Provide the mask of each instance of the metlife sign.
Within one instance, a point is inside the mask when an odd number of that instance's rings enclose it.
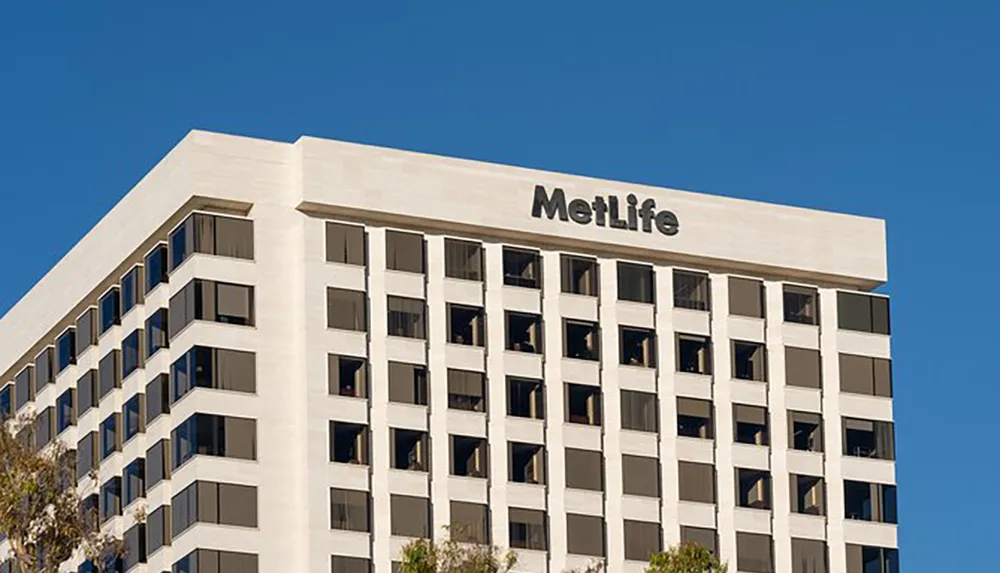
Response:
[[[537,218],[547,217],[550,221],[557,217],[564,222],[571,221],[583,225],[593,224],[603,227],[651,233],[654,227],[663,235],[672,236],[679,233],[679,222],[677,216],[669,210],[657,210],[655,200],[647,197],[640,205],[638,198],[633,194],[626,195],[623,219],[619,197],[612,195],[606,197],[598,196],[591,201],[575,198],[567,202],[563,188],[553,188],[550,195],[543,185],[536,185],[531,211],[532,217]]]

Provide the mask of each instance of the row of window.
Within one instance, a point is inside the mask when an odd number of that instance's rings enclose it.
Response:
[[[100,337],[112,328],[121,324],[123,317],[144,302],[145,296],[160,284],[169,282],[169,274],[195,253],[252,260],[254,255],[252,220],[196,213],[189,216],[170,234],[168,244],[159,244],[97,300],[97,305],[89,308],[77,318],[74,325],[58,336],[53,346],[46,347],[16,378],[14,384],[6,386],[0,394],[0,416],[16,411],[34,399],[36,393],[55,380],[56,376],[77,362],[78,356],[91,347],[96,346]],[[191,298],[189,303],[185,297],[170,306],[178,331],[193,319],[252,324],[252,287],[204,281],[193,281],[180,291]],[[168,320],[166,309],[160,309],[147,319],[145,328],[134,331],[123,341],[121,366],[122,378],[141,366],[143,361],[168,345]],[[13,405],[10,400],[11,386],[15,387]]]
[[[839,328],[889,335],[888,302],[885,298],[847,292],[838,294]],[[326,257],[328,262],[365,266],[367,262],[365,227],[329,222],[326,227]],[[426,272],[426,256],[423,236],[417,233],[386,231],[386,267],[390,270],[422,274]],[[461,280],[484,281],[483,246],[478,242],[445,238],[445,276]],[[542,257],[537,250],[503,247],[503,279],[505,285],[527,288],[540,289]],[[655,274],[652,265],[617,262],[618,300],[656,304]],[[600,294],[598,261],[593,258],[561,254],[561,290],[565,293],[593,296]],[[703,311],[711,310],[710,281],[707,274],[676,270],[673,274],[675,307]],[[729,308],[732,315],[765,318],[764,284],[758,280],[733,277],[729,279]],[[819,324],[818,292],[815,288],[786,285],[783,292],[784,321],[815,325]]]

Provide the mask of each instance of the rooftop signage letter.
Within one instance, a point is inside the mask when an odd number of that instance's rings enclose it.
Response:
[[[655,200],[651,198],[645,199],[640,206],[637,197],[631,193],[626,196],[625,219],[620,218],[619,201],[618,196],[610,195],[606,198],[601,196],[595,197],[592,202],[577,198],[567,202],[563,189],[554,187],[550,196],[543,185],[535,185],[531,215],[535,218],[540,218],[544,215],[550,220],[557,218],[565,222],[569,220],[582,225],[593,223],[600,227],[606,226],[617,229],[636,231],[640,229],[646,233],[651,233],[654,226],[661,233],[668,236],[676,235],[679,231],[679,222],[675,214],[668,210],[657,211]]]

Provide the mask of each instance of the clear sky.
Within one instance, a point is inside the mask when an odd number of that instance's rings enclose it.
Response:
[[[893,318],[902,563],[906,573],[994,570],[1000,499],[996,494],[998,372],[997,297],[1000,212],[1000,3],[983,1],[697,2],[316,2],[242,2],[3,2],[0,14],[0,312],[5,312],[190,129],[199,128],[290,141],[305,134],[879,217],[887,220]]]

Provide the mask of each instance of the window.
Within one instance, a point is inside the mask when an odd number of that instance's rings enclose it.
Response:
[[[826,543],[820,540],[802,539],[792,538],[792,573],[830,573],[828,562],[827,549]]]
[[[195,346],[171,365],[170,379],[172,383],[171,405],[196,388],[203,388],[252,394],[256,392],[256,358],[254,353],[242,351]]]
[[[518,417],[538,419],[544,419],[544,394],[541,380],[507,377],[508,415]]]
[[[137,523],[126,531],[123,538],[124,554],[120,559],[122,564],[121,571],[127,571],[137,566],[141,563],[146,563],[147,556],[146,547],[146,526],[142,523]]]
[[[68,428],[76,424],[76,392],[72,387],[60,395],[56,402],[56,434],[60,434]]]
[[[254,326],[254,287],[250,286],[197,279],[194,279],[169,300],[169,330],[171,339],[193,321],[200,320],[243,326]]]
[[[99,399],[102,399],[114,390],[121,387],[121,370],[119,366],[121,362],[121,351],[116,349],[111,351],[100,360],[98,367],[99,389]]]
[[[56,374],[60,373],[70,366],[76,364],[76,358],[75,329],[69,328],[57,339],[56,348]]]
[[[621,404],[622,428],[628,430],[658,433],[658,417],[657,398],[655,394],[628,390],[621,390]]]
[[[102,524],[113,517],[122,515],[121,490],[121,477],[113,477],[103,484],[100,489],[100,523]]]
[[[600,359],[599,346],[599,326],[595,323],[563,319],[564,331],[564,357],[596,361]]]
[[[890,335],[889,301],[887,298],[857,293],[843,292],[838,292],[838,325],[840,329],[887,335]]]
[[[542,354],[541,336],[542,332],[542,318],[538,315],[505,311],[506,333],[506,349],[515,351]]]
[[[446,277],[465,280],[483,281],[482,258],[482,247],[480,243],[450,239],[445,239],[445,271]]]
[[[390,428],[392,452],[392,467],[396,469],[425,472],[429,471],[429,440],[426,432],[419,431]]]
[[[170,440],[165,439],[159,441],[146,451],[146,486],[149,490],[164,479],[169,479],[171,472],[171,447]]]
[[[604,491],[604,461],[601,451],[586,450],[566,447],[565,452],[566,488],[596,491]]]
[[[825,483],[823,477],[815,476],[790,474],[791,496],[791,509],[793,513],[797,513],[818,516],[826,515],[825,500]]]
[[[162,414],[170,413],[170,387],[169,376],[166,374],[160,374],[146,385],[145,394],[146,399],[145,414],[145,422],[147,426],[155,419]]]
[[[29,402],[34,400],[35,395],[34,374],[34,366],[29,365],[15,376],[15,411],[19,410]]]
[[[617,262],[618,300],[651,304],[655,302],[655,281],[652,266],[621,262]]]
[[[127,336],[122,342],[121,352],[122,362],[122,379],[126,378],[137,370],[144,367],[143,352],[142,345],[144,338],[142,329],[137,329]]]
[[[737,568],[740,572],[753,573],[774,573],[773,546],[771,535],[766,535],[737,532]]]
[[[718,537],[717,532],[713,529],[685,526],[681,526],[681,538],[682,542],[697,544],[707,550],[714,555],[718,555]]]
[[[425,316],[426,306],[424,300],[393,296],[389,295],[387,299],[388,315],[388,335],[418,339],[426,339],[426,327]]]
[[[99,394],[98,381],[98,373],[94,370],[89,370],[80,377],[77,382],[76,416],[78,418],[88,411],[89,409],[98,405]]]
[[[682,334],[677,334],[677,370],[681,372],[710,375],[712,371],[711,364],[711,343],[709,338],[701,336]]]
[[[789,285],[784,285],[783,292],[784,320],[788,322],[811,325],[819,325],[818,291],[812,288]]]
[[[391,495],[390,499],[391,521],[391,534],[397,536],[420,538],[429,538],[431,521],[430,500],[426,498],[400,495]]]
[[[601,517],[595,516],[572,514],[567,514],[567,551],[571,554],[599,557],[605,556],[605,524]]]
[[[98,323],[97,316],[97,309],[92,307],[88,309],[77,319],[75,331],[76,355],[79,356],[87,349],[97,343],[98,337],[97,329]]]
[[[770,510],[772,506],[771,501],[771,478],[769,472],[760,470],[737,468],[736,473],[737,497],[737,505],[741,507],[765,510]]]
[[[764,293],[764,286],[762,282],[755,280],[734,277],[730,277],[728,282],[729,290],[729,311],[731,315],[759,318],[764,318],[765,314]]]
[[[715,470],[714,465],[680,461],[679,466],[679,484],[680,500],[687,501],[712,504],[716,503]]]
[[[897,503],[896,486],[892,485],[844,480],[845,515],[846,519],[897,524]]]
[[[602,422],[601,392],[599,387],[567,383],[566,388],[566,421],[572,423],[600,426]]]
[[[137,265],[130,270],[121,280],[121,316],[128,314],[137,305],[143,303],[144,290],[143,269],[142,265]]]
[[[689,398],[677,397],[677,406],[678,436],[705,439],[714,439],[714,422],[712,412],[712,402]]]
[[[767,381],[766,362],[766,350],[763,344],[741,341],[733,341],[733,375],[735,379],[754,381]]]
[[[387,230],[385,234],[386,246],[386,268],[392,270],[421,274],[425,273],[425,253],[423,236],[419,234]]]
[[[252,419],[201,413],[195,413],[175,428],[171,433],[170,441],[173,449],[171,458],[172,469],[176,469],[196,455],[203,455],[255,461],[257,457],[256,432],[256,420]]]
[[[786,385],[793,386],[818,389],[822,388],[821,356],[819,350],[785,346]]]
[[[112,328],[113,326],[120,325],[120,292],[118,287],[114,287],[102,296],[99,302],[100,315],[99,330],[99,334],[102,335]]]
[[[450,453],[451,463],[451,475],[467,477],[484,478],[488,477],[488,463],[487,459],[488,445],[485,439],[466,436],[450,435],[451,449]]]
[[[53,347],[47,347],[35,358],[35,393],[39,392],[45,386],[54,382],[54,366],[55,352]]]
[[[37,452],[41,450],[51,442],[54,435],[55,423],[55,419],[52,407],[48,407],[37,414],[34,421],[34,427],[35,451]]]
[[[368,492],[355,490],[330,488],[331,529],[362,532],[371,532],[370,520],[371,510],[370,506],[371,500]]]
[[[823,423],[821,414],[793,411],[789,411],[789,442],[792,449],[800,451],[817,452],[823,452]]]
[[[598,282],[598,265],[596,259],[569,255],[561,255],[561,292],[565,293],[596,297],[599,293]]]
[[[144,292],[146,295],[159,285],[168,283],[168,249],[166,244],[159,244],[144,258],[145,277]]]
[[[635,327],[621,326],[620,331],[620,364],[652,368],[656,367],[656,336],[654,331]]]
[[[458,305],[448,303],[447,307],[449,319],[448,342],[455,344],[483,347],[485,340],[485,332],[484,328],[485,318],[483,308]]]
[[[145,359],[150,358],[162,349],[169,348],[168,325],[168,309],[158,309],[146,320],[145,325],[146,340],[145,341]]]
[[[660,478],[659,463],[658,458],[637,456],[627,454],[623,454],[622,459],[623,490],[626,495],[632,495],[656,498],[660,497]]]
[[[328,358],[328,391],[330,395],[336,395],[348,397],[368,398],[368,367],[366,358],[343,356],[330,354]]]
[[[145,398],[143,394],[135,394],[124,404],[122,413],[124,440],[122,441],[127,442],[138,434],[145,432]]]
[[[364,332],[368,330],[367,309],[365,292],[334,288],[327,288],[327,327],[331,328]]]
[[[660,524],[652,522],[636,521],[625,519],[624,524],[625,550],[625,559],[630,560],[647,562],[651,555],[662,552],[662,534]]]
[[[257,488],[252,486],[204,481],[196,481],[171,498],[171,512],[172,538],[176,538],[196,523],[206,523],[239,527],[254,528],[258,526],[257,503]]]
[[[389,361],[389,401],[394,402],[427,406],[428,402],[427,373],[426,368],[420,365]]]
[[[169,236],[170,252],[170,272],[180,266],[191,254],[198,253],[249,260],[254,258],[253,222],[250,220],[196,213],[191,215],[177,228]]]
[[[526,250],[504,247],[503,254],[504,285],[536,289],[541,288],[541,257],[537,251]]]
[[[847,544],[846,548],[847,560],[847,573],[899,573],[899,559],[898,550],[887,548]]]
[[[769,446],[768,413],[767,408],[737,404],[734,404],[734,440],[738,443],[762,446]]]
[[[448,383],[448,408],[479,412],[484,412],[486,405],[486,382],[485,373],[452,369],[447,369]]]
[[[98,437],[97,432],[90,432],[84,435],[82,439],[78,441],[77,448],[77,479],[81,479],[97,468],[98,464]]]
[[[330,438],[330,462],[364,465],[369,465],[369,430],[366,425],[332,420],[329,424]]]
[[[258,573],[258,555],[242,553],[204,549],[198,549],[180,559],[173,565],[171,573]]]
[[[142,458],[137,458],[125,467],[123,474],[124,506],[127,507],[140,498],[144,498],[146,494],[145,485],[145,460]]]
[[[843,431],[844,455],[889,460],[894,460],[894,428],[891,422],[876,421],[848,418],[844,417],[843,422]]]
[[[891,360],[885,359],[847,354],[839,354],[841,391],[849,393],[891,398],[892,394]]]
[[[673,274],[674,290],[674,307],[700,311],[710,311],[710,281],[708,275],[675,270]]]
[[[327,222],[325,227],[326,233],[326,261],[351,265],[366,266],[365,232],[365,227],[332,222]]]
[[[516,483],[541,484],[546,484],[545,459],[545,449],[543,445],[517,442],[509,442],[509,480]]]
[[[4,420],[8,417],[13,414],[12,400],[13,390],[13,384],[6,384],[0,391],[0,421]]]
[[[371,563],[370,559],[335,555],[331,556],[331,573],[371,573]]]
[[[451,501],[450,506],[450,536],[460,542],[486,544],[490,542],[489,519],[489,511],[486,505],[465,502]]]
[[[544,511],[511,507],[508,514],[510,547],[516,549],[523,549],[539,551],[548,551],[547,515]]]
[[[100,437],[101,441],[100,460],[102,461],[116,453],[121,451],[122,441],[120,413],[116,413],[107,417],[100,425]]]
[[[172,542],[170,517],[171,515],[171,509],[169,505],[159,507],[150,513],[146,521],[147,547],[148,553],[151,554],[165,546],[169,546]]]

